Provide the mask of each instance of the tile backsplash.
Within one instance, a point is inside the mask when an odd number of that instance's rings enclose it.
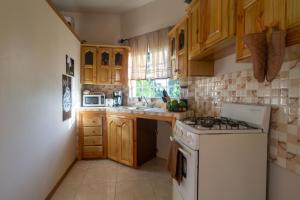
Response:
[[[300,94],[300,64],[296,66],[296,61],[292,61],[284,64],[280,73],[272,83],[258,83],[253,76],[253,69],[247,69],[208,78],[193,77],[188,80],[189,88],[189,97],[190,104],[197,114],[197,115],[204,116],[208,115],[213,116],[219,116],[223,102],[230,102],[252,104],[266,104],[272,106],[272,115],[270,137],[270,158],[273,162],[282,167],[292,171],[300,175],[300,122],[299,118],[300,114],[300,104],[299,100]]]

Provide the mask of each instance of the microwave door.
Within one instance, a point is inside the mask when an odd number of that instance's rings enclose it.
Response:
[[[99,98],[97,97],[85,97],[84,102],[86,107],[87,106],[92,106],[99,105]]]

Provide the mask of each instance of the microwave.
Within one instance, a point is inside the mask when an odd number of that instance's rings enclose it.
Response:
[[[105,95],[103,94],[99,95],[83,95],[83,107],[98,107],[105,106],[106,104],[105,99]]]

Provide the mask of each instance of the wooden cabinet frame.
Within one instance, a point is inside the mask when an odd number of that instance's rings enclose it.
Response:
[[[78,159],[80,160],[86,158],[106,158],[107,156],[107,144],[106,117],[106,113],[104,112],[86,111],[84,112],[78,112],[77,124],[78,140]],[[83,150],[85,146],[84,141],[87,136],[87,135],[84,135],[84,128],[87,127],[101,128],[102,135],[98,137],[101,137],[102,141],[98,141],[101,143],[97,143],[94,147],[102,147],[102,154],[97,155],[97,152],[95,152],[95,156],[85,156]],[[85,118],[89,118],[91,119],[91,123],[85,122],[84,120]],[[102,119],[100,123],[93,121],[100,119]],[[96,137],[92,135],[88,135],[90,137]],[[93,146],[94,145],[90,146],[93,147]]]
[[[91,84],[95,82],[96,82],[96,73],[97,63],[96,59],[97,53],[97,48],[96,48],[92,46],[85,46],[81,48],[81,60],[80,75],[81,83],[87,84]],[[92,57],[93,64],[91,65],[86,64],[85,59],[85,57],[87,53],[92,53],[93,59]]]
[[[84,52],[90,49],[93,50],[94,55],[93,58],[94,62],[92,66],[87,66],[81,65],[81,83],[84,84],[107,85],[126,85],[128,81],[128,63],[129,47],[125,46],[100,45],[83,44],[81,50],[81,61],[83,64],[84,58]],[[120,53],[122,56],[122,65],[115,66],[115,54]],[[103,52],[107,54],[109,60],[107,65],[102,65],[102,56]],[[93,78],[89,78],[91,73]],[[89,73],[85,72],[89,69]]]

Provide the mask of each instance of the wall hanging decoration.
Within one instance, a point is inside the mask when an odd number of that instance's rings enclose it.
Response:
[[[66,75],[62,75],[62,87],[63,91],[62,98],[63,116],[63,121],[64,121],[71,118],[72,116],[72,79],[71,77]]]
[[[74,64],[74,59],[72,58],[67,55],[66,56],[66,74],[74,77],[74,66],[75,62]]]

